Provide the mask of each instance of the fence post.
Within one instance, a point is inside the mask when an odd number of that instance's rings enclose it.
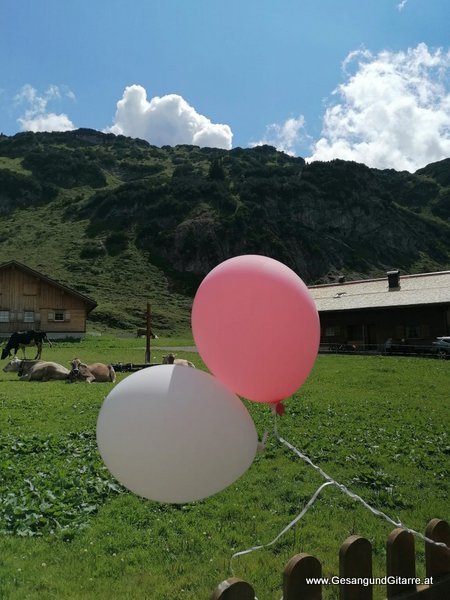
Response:
[[[425,542],[426,577],[430,580],[419,586],[395,582],[387,585],[387,599],[401,598],[415,600],[422,598],[428,600],[442,600],[450,597],[450,526],[445,520],[433,519],[428,523],[425,534],[427,538],[445,544],[447,548]],[[373,600],[373,587],[366,581],[372,578],[372,549],[369,541],[359,536],[349,536],[341,546],[339,556],[340,600]],[[313,556],[306,554],[297,554],[287,563],[283,576],[283,600],[322,600],[322,584],[306,584],[306,578],[322,578],[322,568],[320,562]],[[387,542],[387,557],[386,574],[404,580],[416,578],[416,570],[413,535],[405,529],[397,528],[390,533]],[[232,577],[219,584],[209,600],[255,600],[255,592],[251,585],[240,579]],[[359,579],[362,583],[351,583]]]
[[[319,578],[323,575],[320,561],[309,554],[301,553],[291,558],[287,564],[283,576],[283,600],[321,600],[322,596],[322,587],[320,583],[314,584],[306,584],[306,578]]]
[[[340,549],[339,556],[339,575],[340,579],[367,579],[372,578],[372,550],[370,542],[366,539],[359,536],[352,535],[344,541]],[[357,584],[345,583],[340,583],[340,600],[372,600],[372,585]]]
[[[150,340],[151,334],[151,306],[149,302],[147,304],[147,309],[145,314],[146,316],[146,348],[144,362],[149,364],[151,361],[151,344]]]
[[[238,578],[232,577],[220,583],[214,591],[210,599],[211,600],[255,600],[255,593],[252,587],[246,582]]]
[[[429,577],[438,578],[445,575],[450,574],[450,550],[446,548],[440,547],[426,542],[425,547],[426,575]],[[432,519],[426,527],[425,536],[435,541],[444,543],[450,547],[450,526],[446,521],[438,519]]]
[[[416,579],[415,547],[413,535],[407,531],[401,528],[395,528],[388,537],[386,548],[387,552],[386,565],[386,575],[406,579]],[[402,593],[416,591],[416,587],[415,583],[396,583],[387,583],[387,595],[388,599],[392,598]]]

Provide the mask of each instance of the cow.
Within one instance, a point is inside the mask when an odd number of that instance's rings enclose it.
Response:
[[[195,368],[195,366],[192,362],[185,359],[181,359],[175,358],[174,354],[169,354],[167,355],[162,357],[162,364],[172,364],[191,367],[191,368]]]
[[[37,353],[35,359],[41,359],[42,345],[45,340],[51,347],[52,345],[45,332],[41,331],[30,330],[28,331],[21,331],[12,333],[6,345],[3,349],[1,356],[2,360],[11,355],[11,350],[15,351],[13,352],[15,357],[20,346],[22,350],[24,358],[26,358],[25,349],[26,346],[37,346]]]
[[[17,373],[18,376],[22,376],[26,372],[28,372],[31,367],[43,361],[39,360],[31,360],[25,359],[21,360],[15,356],[4,366],[3,371],[6,372],[12,372]]]
[[[79,358],[75,358],[70,362],[71,366],[71,370],[67,381],[70,383],[77,381],[84,381],[88,383],[99,382],[110,382],[114,383],[116,379],[116,374],[114,369],[111,364],[107,365],[102,363],[93,363],[89,365],[82,363]]]
[[[146,337],[147,333],[147,329],[145,328],[140,328],[142,327],[138,328],[137,329],[137,333],[136,337],[140,338],[142,337]],[[151,330],[150,333],[150,338],[154,339],[158,339],[158,335],[154,334]]]
[[[3,372],[16,372],[20,378],[21,381],[39,381],[62,380],[66,380],[70,372],[67,368],[55,362],[36,360],[21,360],[15,357],[3,368]]]

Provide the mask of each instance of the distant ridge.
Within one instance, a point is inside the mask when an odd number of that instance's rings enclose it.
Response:
[[[306,164],[302,158],[291,157],[268,146],[224,150],[184,145],[158,148],[142,140],[106,134],[89,128],[60,133],[21,133],[14,136],[0,136],[0,261],[17,260],[47,274],[95,299],[99,306],[91,315],[94,325],[133,330],[141,321],[148,299],[154,307],[156,329],[171,333],[188,330],[192,297],[203,276],[219,262],[237,254],[256,253],[272,256],[294,269],[308,284],[330,282],[343,273],[347,279],[377,277],[396,267],[406,274],[450,269],[450,158],[431,164],[414,173],[372,169],[362,164],[338,160]]]

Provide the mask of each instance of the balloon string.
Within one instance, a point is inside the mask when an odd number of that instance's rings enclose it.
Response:
[[[328,486],[333,485],[352,499],[358,501],[368,510],[375,515],[383,518],[390,523],[405,530],[413,535],[430,544],[448,549],[450,548],[444,543],[435,541],[412,529],[405,526],[399,519],[396,521],[381,511],[371,506],[362,498],[335,480],[321,469],[319,466],[314,464],[311,459],[279,435],[277,428],[277,416],[275,413],[274,424],[274,431],[276,439],[282,444],[286,446],[300,458],[309,465],[313,467],[326,481],[316,491],[297,517],[296,517],[271,541],[265,544],[254,546],[248,549],[234,553],[231,557],[229,565],[229,569],[234,577],[235,575],[232,564],[234,559],[261,549],[269,547],[274,544],[305,515],[315,502],[324,488]]]
[[[323,489],[328,486],[333,484],[330,482],[325,482],[319,487],[309,501],[305,506],[298,516],[289,523],[273,540],[268,543],[252,547],[246,550],[240,551],[232,555],[230,562],[230,569],[233,576],[234,576],[234,572],[232,566],[232,562],[234,558],[245,555],[257,550],[268,547],[274,544],[290,529],[301,519],[312,506]]]
[[[326,473],[318,466],[313,463],[309,457],[304,454],[294,446],[284,439],[278,434],[276,417],[275,415],[274,424],[274,430],[276,439],[281,443],[285,445],[305,462],[311,466],[322,475],[322,477],[339,489],[341,491],[354,500],[359,501],[364,507],[375,515],[383,518],[390,523],[405,530],[413,535],[430,544],[449,549],[445,543],[435,541],[412,529],[405,526],[398,518],[397,522],[383,512],[371,506],[362,498],[350,490],[344,485],[339,483]]]

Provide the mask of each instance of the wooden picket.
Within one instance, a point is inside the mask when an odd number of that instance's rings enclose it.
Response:
[[[425,533],[426,537],[437,542],[443,542],[448,548],[425,542],[425,559],[426,577],[432,581],[431,585],[417,585],[410,580],[416,579],[416,566],[414,536],[406,530],[399,528],[392,531],[387,541],[386,576],[390,582],[386,587],[387,600],[450,600],[450,527],[447,522],[439,519],[434,519],[428,523]],[[345,584],[350,580],[359,579],[363,580],[372,579],[372,549],[369,540],[359,536],[349,536],[342,545],[339,554],[339,580],[343,583],[339,585],[340,600],[373,600],[373,585],[364,585],[364,581],[359,585]],[[308,554],[299,554],[290,559],[283,573],[283,600],[322,600],[322,583],[308,584],[306,579],[322,577],[322,565],[316,558]],[[213,593],[209,600],[254,600],[256,596],[253,588],[249,583],[234,577],[222,582]]]

